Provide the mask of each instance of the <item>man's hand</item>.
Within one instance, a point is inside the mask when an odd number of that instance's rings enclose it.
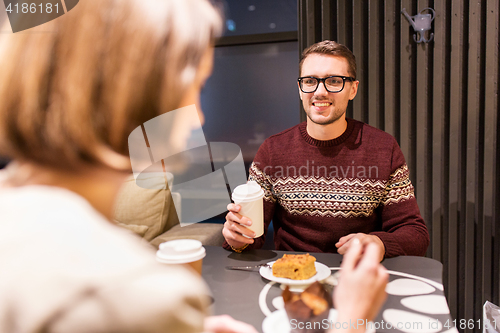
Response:
[[[378,236],[361,233],[354,234],[350,234],[340,238],[338,242],[335,245],[337,248],[338,253],[344,255],[347,251],[351,245],[354,239],[358,239],[363,247],[366,247],[370,243],[376,244],[379,248],[380,255],[377,261],[381,262],[384,258],[385,252],[385,248],[384,244]]]
[[[348,251],[344,257],[338,285],[335,289],[333,297],[335,306],[338,311],[337,322],[358,322],[358,319],[366,321],[356,329],[335,330],[334,332],[363,332],[367,321],[373,321],[386,299],[387,295],[385,289],[388,279],[388,274],[385,268],[379,263],[380,253],[380,248],[373,243],[363,246],[359,240],[353,239]]]
[[[245,227],[244,225],[251,226],[252,222],[248,218],[243,216],[238,213],[240,211],[241,207],[238,205],[232,203],[227,206],[228,212],[222,233],[227,243],[235,248],[239,248],[247,244],[253,244],[254,240],[251,238],[244,237],[243,235],[250,237],[254,237],[255,233],[251,230]]]
[[[243,322],[235,320],[231,316],[227,315],[221,315],[219,316],[214,316],[206,317],[204,323],[204,332],[217,333],[258,333],[258,331],[252,326]]]

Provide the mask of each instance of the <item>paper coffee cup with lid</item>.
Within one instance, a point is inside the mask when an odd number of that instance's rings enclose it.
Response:
[[[200,241],[191,239],[181,239],[165,242],[160,244],[156,256],[157,261],[166,264],[174,265],[181,264],[187,265],[191,267],[201,275],[202,269],[202,261],[206,254],[205,249]]]
[[[264,192],[258,183],[254,181],[248,181],[246,184],[240,185],[235,188],[232,194],[232,198],[235,204],[237,204],[241,206],[240,214],[250,219],[252,222],[252,226],[244,226],[256,233],[255,238],[262,236],[264,232],[264,225],[263,202]]]

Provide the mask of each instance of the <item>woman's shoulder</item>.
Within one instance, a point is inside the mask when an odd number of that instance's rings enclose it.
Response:
[[[0,253],[0,264],[6,271],[0,279],[0,293],[12,295],[3,299],[14,299],[21,308],[33,306],[43,298],[43,308],[37,309],[47,316],[57,313],[66,313],[56,325],[76,333],[78,328],[105,327],[111,331],[130,332],[135,327],[136,331],[155,332],[154,327],[168,326],[168,320],[179,321],[175,309],[188,309],[196,317],[194,322],[179,322],[174,325],[180,328],[178,332],[196,331],[202,323],[208,303],[208,289],[200,278],[184,267],[164,266],[156,261],[154,249],[132,233],[111,223],[96,211],[82,198],[69,191],[40,186],[28,186],[21,188],[0,190],[0,244],[10,251]],[[101,313],[115,313],[113,320],[103,317]],[[20,315],[27,315],[29,311]]]

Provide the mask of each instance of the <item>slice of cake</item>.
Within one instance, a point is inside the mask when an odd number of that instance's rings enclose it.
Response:
[[[315,265],[316,258],[308,254],[304,254],[294,255],[284,254],[282,258],[278,259],[272,266],[273,276],[278,277],[287,278],[295,280],[305,280],[310,278],[316,274],[316,270]]]
[[[295,320],[304,324],[301,329],[297,324],[295,329],[292,327],[290,333],[325,333],[327,328],[323,324],[328,318],[329,313],[332,306],[332,290],[327,290],[323,285],[316,281],[300,294],[290,292],[289,286],[286,287],[282,294],[284,302],[284,307],[288,317],[289,321]]]

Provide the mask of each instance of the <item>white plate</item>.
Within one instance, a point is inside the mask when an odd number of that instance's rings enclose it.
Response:
[[[291,329],[291,325],[285,310],[281,309],[273,312],[268,316],[264,320],[262,324],[262,329],[264,333],[290,333]],[[322,327],[334,328],[335,322],[337,316],[337,312],[335,309],[331,309],[328,318],[328,322],[321,322],[325,325]],[[368,330],[367,328],[366,333],[375,333],[375,329],[372,329],[374,325],[368,325]]]
[[[325,265],[321,263],[315,262],[315,266],[317,273],[309,279],[305,280],[294,280],[287,278],[283,278],[275,277],[272,272],[272,266],[275,261],[271,261],[273,262],[269,262],[270,267],[268,266],[264,266],[260,268],[259,272],[261,276],[271,281],[283,284],[290,285],[305,285],[314,283],[316,281],[321,281],[327,278],[331,275],[331,270]]]

